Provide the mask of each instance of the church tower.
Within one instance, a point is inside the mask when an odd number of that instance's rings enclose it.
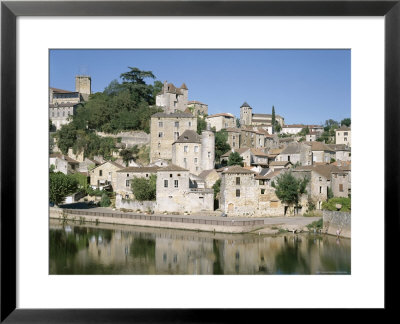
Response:
[[[240,122],[241,126],[246,126],[251,125],[252,121],[252,109],[247,102],[244,102],[240,108]]]

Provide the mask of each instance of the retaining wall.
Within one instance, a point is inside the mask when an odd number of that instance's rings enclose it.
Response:
[[[351,236],[351,212],[329,211],[323,210],[323,228],[326,234],[337,235],[337,231],[340,232],[339,236],[350,238]]]

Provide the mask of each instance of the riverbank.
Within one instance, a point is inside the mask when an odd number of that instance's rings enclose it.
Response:
[[[50,207],[50,218],[55,219],[67,220],[84,223],[86,222],[95,223],[113,224],[137,226],[176,229],[224,233],[254,233],[262,235],[275,234],[286,231],[295,232],[308,232],[307,225],[322,218],[320,217],[292,217],[250,218],[228,217],[201,215],[183,215],[147,214],[115,211],[111,209],[107,208],[73,209],[58,208]]]

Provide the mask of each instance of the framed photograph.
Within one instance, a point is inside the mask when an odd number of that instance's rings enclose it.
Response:
[[[269,309],[354,308],[392,309],[388,280],[394,276],[388,253],[398,232],[398,210],[392,203],[398,200],[400,9],[399,1],[133,1],[118,2],[4,1],[1,6],[1,88],[1,321],[10,322],[174,322],[233,322],[239,311],[252,316],[264,316]]]

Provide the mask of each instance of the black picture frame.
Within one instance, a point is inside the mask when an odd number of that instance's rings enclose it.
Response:
[[[389,266],[388,249],[399,232],[399,210],[397,203],[400,197],[399,184],[399,161],[400,149],[399,136],[400,114],[400,0],[388,1],[292,1],[260,0],[262,1],[126,1],[122,2],[102,1],[69,1],[2,1],[1,6],[1,320],[5,323],[78,323],[99,322],[103,323],[152,322],[236,322],[241,312],[253,319],[265,316],[266,309],[214,309],[211,313],[207,310],[183,309],[22,309],[16,309],[16,177],[16,31],[16,17],[21,16],[385,16],[385,180],[385,309],[389,310],[395,308],[395,299],[390,297],[398,282],[394,267]]]

